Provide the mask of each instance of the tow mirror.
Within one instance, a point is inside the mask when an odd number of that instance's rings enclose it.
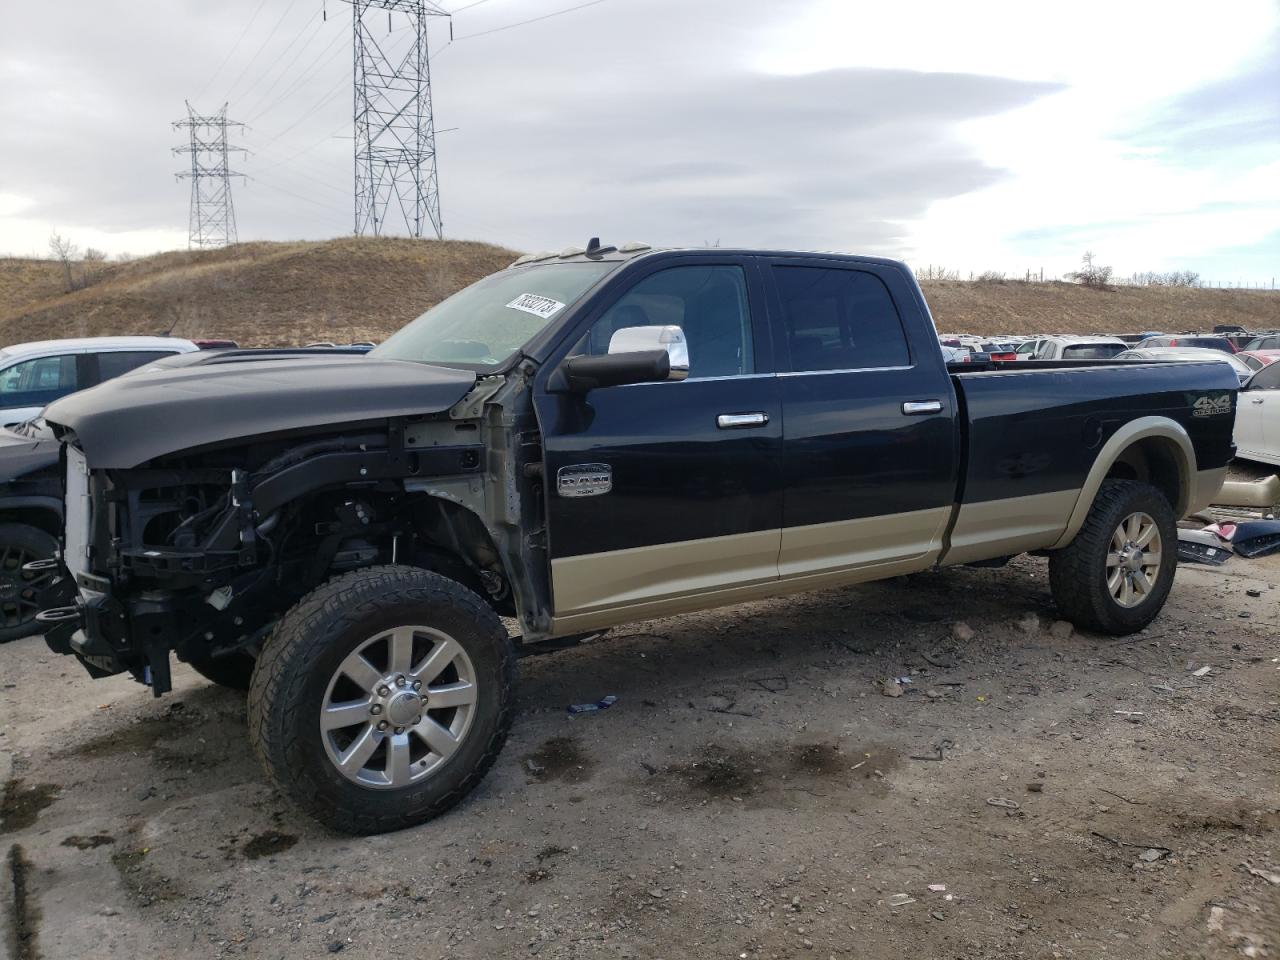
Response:
[[[681,327],[673,325],[655,325],[623,328],[612,335],[606,356],[579,356],[568,359],[563,366],[564,386],[570,392],[583,393],[597,388],[630,384],[684,380],[689,374],[688,346]]]

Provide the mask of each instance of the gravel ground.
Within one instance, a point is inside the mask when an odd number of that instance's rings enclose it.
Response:
[[[0,833],[0,926],[15,957],[361,957],[740,958],[1280,957],[1280,557],[1182,569],[1167,611],[1143,634],[1121,641],[1074,633],[1054,621],[1045,561],[1022,557],[1003,570],[961,569],[643,624],[582,645],[522,660],[522,709],[504,755],[478,791],[451,814],[422,828],[372,839],[335,836],[302,818],[265,784],[246,743],[243,699],[179,668],[174,694],[157,701],[123,677],[95,682],[36,638],[0,647],[0,782],[7,781]],[[572,719],[566,704],[618,696],[609,711]]]

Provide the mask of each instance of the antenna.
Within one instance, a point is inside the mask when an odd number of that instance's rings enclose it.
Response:
[[[431,17],[448,17],[449,13],[430,0],[348,0],[353,10],[354,72],[355,234],[377,236],[398,228],[401,220],[410,237],[421,238],[429,231],[439,239],[443,234],[440,205],[426,25]],[[392,37],[392,14],[404,14],[411,37],[403,55],[389,53],[396,40]],[[380,40],[381,16],[365,17],[371,11],[387,11],[388,34]]]
[[[176,130],[189,130],[189,144],[174,148],[174,154],[190,154],[191,170],[176,173],[178,179],[191,179],[191,193],[189,223],[189,247],[220,247],[237,242],[237,231],[231,192],[230,178],[243,175],[230,170],[229,154],[246,150],[228,145],[228,128],[244,127],[243,123],[226,119],[227,103],[216,115],[199,116],[187,101],[187,117],[172,124]]]

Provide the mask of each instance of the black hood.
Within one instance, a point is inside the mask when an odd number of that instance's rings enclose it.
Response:
[[[54,402],[43,413],[48,422],[73,432],[91,468],[131,468],[163,455],[211,444],[291,430],[341,425],[384,418],[445,411],[467,394],[477,378],[472,372],[405,361],[329,355],[300,357],[287,355],[254,359],[236,357],[182,366],[151,365]]]

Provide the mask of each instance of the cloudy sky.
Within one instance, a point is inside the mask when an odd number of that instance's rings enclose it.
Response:
[[[1280,283],[1280,2],[1273,0],[1110,2],[756,0],[440,0],[455,16],[430,33],[437,127],[441,194],[446,237],[493,241],[524,250],[560,248],[593,236],[668,244],[762,245],[875,253],[958,270],[1065,273],[1087,248],[1121,273],[1190,268],[1213,280]],[[115,254],[186,246],[189,186],[173,177],[185,160],[171,153],[185,102],[247,122],[233,192],[241,239],[324,238],[352,231],[351,8],[340,0],[66,0],[9,6],[0,43],[0,253],[43,253],[51,230]],[[398,15],[386,44],[407,38]]]

